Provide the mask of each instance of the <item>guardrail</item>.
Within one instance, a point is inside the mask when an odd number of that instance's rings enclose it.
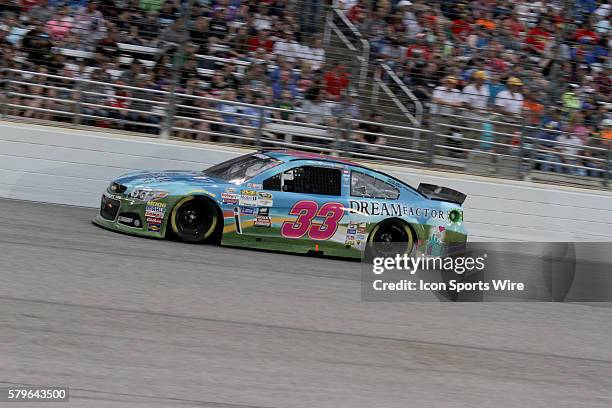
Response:
[[[157,137],[163,136],[218,143],[231,143],[251,146],[296,148],[344,156],[383,161],[391,161],[412,166],[435,167],[500,177],[523,179],[538,179],[550,182],[568,182],[593,186],[609,186],[611,167],[610,140],[599,140],[600,146],[578,146],[571,142],[542,136],[551,133],[565,137],[566,133],[525,124],[521,118],[514,118],[514,122],[499,114],[478,115],[464,110],[431,114],[431,128],[375,122],[351,118],[344,103],[303,101],[301,109],[283,109],[263,105],[261,101],[251,104],[234,101],[231,90],[220,99],[167,91],[5,68],[0,105],[4,118],[41,121],[75,127],[89,126],[109,128]],[[167,112],[176,112],[170,118]]]

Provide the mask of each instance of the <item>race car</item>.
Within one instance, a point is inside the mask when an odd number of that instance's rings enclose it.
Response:
[[[207,243],[299,253],[313,252],[324,255],[359,258],[368,246],[389,244],[400,245],[402,252],[435,255],[445,246],[467,242],[467,232],[464,227],[462,204],[467,196],[455,190],[423,183],[416,189],[394,177],[350,161],[334,157],[289,150],[263,150],[255,153],[240,156],[200,171],[145,171],[129,173],[112,181],[102,196],[100,211],[93,222],[105,228],[130,234],[159,238],[172,237],[190,243]]]

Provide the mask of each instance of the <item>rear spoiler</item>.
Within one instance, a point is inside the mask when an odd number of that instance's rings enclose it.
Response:
[[[449,188],[435,185],[432,184],[420,183],[417,190],[419,192],[428,198],[434,200],[442,201],[446,201],[462,205],[466,198],[466,194],[460,192]]]

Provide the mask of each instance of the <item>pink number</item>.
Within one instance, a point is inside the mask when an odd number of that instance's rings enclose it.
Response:
[[[281,235],[288,238],[301,238],[307,233],[310,238],[314,240],[328,240],[334,235],[338,227],[338,223],[343,216],[344,210],[342,204],[333,202],[324,204],[320,209],[316,202],[306,200],[296,203],[290,211],[288,215],[298,215],[296,221],[285,221],[281,228]],[[312,222],[315,217],[325,218],[322,223],[314,223]]]
[[[317,214],[318,217],[325,217],[324,221],[320,224],[313,223],[309,231],[309,237],[314,240],[328,240],[334,235],[338,227],[338,223],[343,216],[344,209],[341,203],[325,203],[320,209]]]
[[[281,235],[288,238],[300,238],[307,233],[312,220],[316,215],[318,208],[317,202],[304,200],[296,203],[290,211],[288,215],[297,215],[298,217],[294,222],[288,221],[284,222],[281,228]]]

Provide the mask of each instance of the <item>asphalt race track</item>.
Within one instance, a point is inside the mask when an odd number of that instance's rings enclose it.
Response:
[[[70,402],[52,407],[209,407],[213,408],[426,407],[612,407],[612,313],[610,308],[593,305],[538,303],[381,303],[360,301],[360,263],[145,239],[108,232],[89,223],[96,210],[7,200],[0,201],[0,384],[70,385]],[[20,407],[44,405],[21,403]]]

